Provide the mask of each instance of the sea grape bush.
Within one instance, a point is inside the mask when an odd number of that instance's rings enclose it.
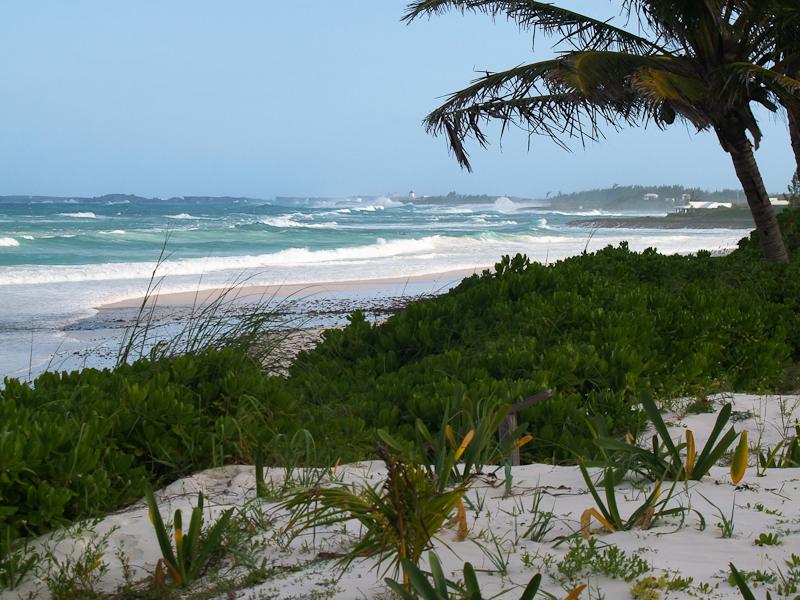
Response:
[[[106,512],[143,496],[148,481],[156,484],[174,479],[195,470],[247,458],[260,431],[290,426],[275,414],[289,414],[293,402],[279,382],[266,377],[238,351],[223,350],[151,363],[144,361],[110,371],[84,370],[80,372],[43,374],[31,385],[7,378],[0,399],[0,529],[10,529],[13,535],[37,534],[79,518]]]
[[[308,401],[325,406],[343,399],[367,426],[383,428],[412,441],[417,418],[434,430],[453,398],[514,403],[545,388],[554,389],[554,397],[525,411],[521,416],[536,438],[526,448],[528,458],[573,461],[577,456],[596,457],[593,434],[619,436],[639,430],[644,420],[637,401],[645,391],[660,399],[690,393],[696,389],[754,390],[768,388],[781,380],[783,370],[800,356],[800,312],[796,296],[800,262],[771,266],[744,250],[728,257],[696,256],[662,256],[653,251],[634,253],[624,244],[543,267],[520,258],[504,260],[501,270],[469,278],[448,294],[427,302],[414,303],[382,325],[373,327],[357,312],[346,329],[328,332],[322,345],[299,358],[291,372],[294,385],[302,384]]]

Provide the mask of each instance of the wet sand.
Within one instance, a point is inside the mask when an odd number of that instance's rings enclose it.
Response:
[[[288,298],[305,299],[314,297],[345,296],[367,297],[372,296],[405,296],[432,295],[443,292],[456,285],[463,279],[475,273],[480,273],[485,267],[480,267],[415,276],[399,277],[378,277],[374,279],[300,283],[292,283],[277,285],[241,285],[227,299],[247,302],[270,298],[280,300]],[[190,292],[160,294],[157,298],[158,307],[202,305],[212,302],[226,292],[226,288],[213,288]],[[99,306],[97,310],[132,309],[140,307],[145,299],[141,296]]]

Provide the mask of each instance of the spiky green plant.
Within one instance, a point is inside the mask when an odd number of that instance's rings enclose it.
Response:
[[[385,430],[379,430],[378,435],[384,444],[410,461],[423,466],[437,483],[438,490],[443,491],[453,484],[464,480],[481,471],[485,465],[502,464],[514,450],[530,441],[531,436],[522,436],[525,426],[521,425],[502,440],[498,440],[498,430],[508,415],[511,408],[509,404],[485,401],[473,406],[468,402],[452,417],[449,405],[445,409],[439,431],[434,435],[419,418],[415,424],[415,442],[401,440]]]
[[[174,546],[161,515],[152,490],[148,490],[146,496],[150,518],[153,525],[162,555],[160,562],[166,569],[168,574],[178,587],[185,587],[202,576],[211,561],[220,555],[223,545],[223,536],[233,514],[233,509],[226,510],[216,522],[207,531],[203,531],[203,518],[204,498],[202,492],[199,493],[197,504],[192,510],[188,529],[184,535],[181,510],[175,510],[173,521],[173,532]]]
[[[652,438],[651,448],[641,448],[629,440],[623,441],[607,437],[599,437],[594,441],[600,448],[614,452],[609,461],[624,470],[629,469],[652,480],[700,480],[731,446],[737,437],[737,433],[732,426],[720,439],[721,433],[731,419],[732,406],[728,403],[720,410],[713,428],[702,450],[697,454],[695,448],[693,432],[687,431],[685,443],[675,444],[656,404],[650,396],[646,396],[641,399],[643,407],[653,426],[655,433]],[[683,450],[686,454],[685,462],[681,454]]]
[[[417,566],[409,561],[402,561],[404,572],[408,574],[408,586],[389,578],[385,579],[386,584],[403,600],[449,600],[453,597],[447,589],[451,589],[459,595],[470,600],[480,600],[484,598],[473,567],[469,562],[464,563],[463,572],[463,587],[447,580],[444,574],[441,563],[434,552],[429,552],[429,562],[431,570],[430,577]],[[523,600],[532,600],[538,591],[542,578],[541,574],[536,574],[531,578],[518,599]]]
[[[394,567],[395,573],[404,560],[416,565],[425,550],[431,546],[432,540],[444,525],[461,500],[466,489],[466,481],[447,491],[439,491],[436,483],[421,466],[407,463],[385,450],[379,449],[379,454],[386,464],[387,476],[383,486],[376,488],[366,486],[358,491],[341,484],[335,484],[331,487],[317,487],[297,493],[282,504],[291,514],[287,529],[297,533],[311,529],[357,520],[363,527],[364,534],[342,560],[345,565],[358,558],[377,557],[376,569],[388,561],[387,570]]]
[[[770,468],[789,468],[800,467],[800,423],[795,423],[795,435],[788,436],[781,440],[772,448],[768,448],[758,453],[759,472],[763,474],[764,470]]]
[[[615,482],[616,478],[613,469],[605,469],[603,473],[603,486],[605,494],[605,501],[601,498],[596,485],[589,474],[583,462],[579,462],[579,467],[588,489],[596,504],[597,508],[589,508],[584,511],[581,517],[581,531],[585,539],[590,536],[589,528],[592,517],[598,521],[611,532],[629,530],[637,526],[647,530],[658,518],[684,513],[686,509],[682,507],[665,508],[672,495],[673,486],[662,500],[661,496],[661,483],[657,482],[643,503],[632,512],[627,518],[623,518],[619,511],[616,499]]]

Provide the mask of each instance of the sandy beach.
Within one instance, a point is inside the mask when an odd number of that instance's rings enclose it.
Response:
[[[454,528],[445,527],[436,535],[433,547],[444,566],[446,577],[459,580],[465,560],[475,565],[485,597],[506,590],[513,598],[536,572],[543,573],[542,589],[560,599],[577,586],[589,585],[580,598],[740,599],[741,595],[728,581],[730,561],[743,571],[759,570],[767,577],[791,576],[786,564],[800,553],[799,518],[800,468],[770,469],[759,477],[751,451],[751,462],[740,485],[731,484],[729,468],[722,462],[701,480],[662,484],[662,498],[670,494],[669,506],[686,507],[685,514],[657,520],[652,527],[610,532],[593,523],[590,534],[601,557],[583,564],[576,559],[577,539],[564,541],[579,531],[582,511],[596,505],[577,467],[533,464],[512,468],[507,486],[503,469],[487,467],[466,492],[468,535],[461,540]],[[340,526],[324,526],[297,536],[285,528],[289,517],[277,499],[256,499],[254,466],[233,465],[192,474],[157,492],[161,513],[170,516],[175,509],[190,510],[201,490],[207,498],[206,520],[213,521],[231,507],[248,536],[246,547],[254,564],[265,565],[259,577],[247,582],[248,569],[230,559],[187,590],[207,598],[330,598],[351,600],[389,596],[381,570],[373,559],[357,560],[344,570],[336,561],[360,535],[360,526],[352,520]],[[111,593],[124,585],[148,586],[161,553],[143,500],[136,504],[97,521],[54,532],[33,542],[36,548],[47,549],[63,564],[78,560],[89,548],[99,553],[99,565],[87,579],[96,590]],[[737,431],[749,431],[751,445],[775,446],[800,413],[800,396],[765,396],[734,394],[710,399],[718,409],[724,401],[733,403]],[[340,466],[324,485],[381,486],[387,473],[381,461],[372,461]],[[700,449],[710,434],[716,414],[686,414],[679,410],[664,415],[674,439],[680,439],[688,428],[694,431]],[[628,478],[615,489],[620,512],[625,516],[637,507],[653,484]],[[33,592],[38,599],[50,597],[44,585],[45,571],[27,580],[17,591],[0,595],[4,599],[15,599]],[[532,540],[529,528],[544,514],[552,514],[548,532]],[[266,480],[278,488],[285,482],[286,471],[272,468],[266,470]],[[214,593],[208,589],[220,581],[235,583],[233,591]],[[659,595],[631,596],[635,585],[646,590],[650,584]],[[721,528],[724,518],[733,520],[733,530],[727,538]],[[300,488],[303,472],[295,472],[288,488]],[[766,534],[774,536],[772,545],[760,542]],[[616,553],[615,568],[608,562],[609,552]],[[531,505],[535,497],[541,498],[538,508]]]
[[[266,298],[281,299],[291,297],[299,297],[308,298],[329,296],[333,294],[342,295],[372,295],[399,291],[401,295],[435,294],[443,292],[458,284],[464,278],[480,272],[489,265],[467,269],[454,270],[414,276],[398,277],[377,277],[373,279],[293,283],[278,285],[242,285],[236,287],[235,298],[241,301],[255,301]],[[225,288],[214,287],[191,292],[166,293],[157,295],[157,304],[162,307],[177,306],[187,306],[211,302],[225,292]],[[140,296],[98,306],[97,310],[102,310],[138,308],[144,302],[144,297]]]

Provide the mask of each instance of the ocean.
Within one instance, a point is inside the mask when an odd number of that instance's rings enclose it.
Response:
[[[599,211],[565,213],[533,202],[520,202],[502,196],[484,203],[424,203],[406,198],[388,197],[272,200],[195,198],[151,199],[117,196],[89,199],[13,197],[0,201],[0,376],[26,377],[50,368],[74,368],[80,365],[68,357],[81,355],[89,342],[80,323],[89,322],[101,305],[143,295],[161,251],[166,248],[166,259],[158,273],[164,277],[161,293],[220,287],[245,276],[250,284],[278,285],[416,276],[492,265],[504,254],[526,253],[533,259],[545,262],[627,240],[634,250],[654,246],[664,253],[730,250],[747,232],[743,230],[590,230],[566,225],[578,215],[603,216]]]

